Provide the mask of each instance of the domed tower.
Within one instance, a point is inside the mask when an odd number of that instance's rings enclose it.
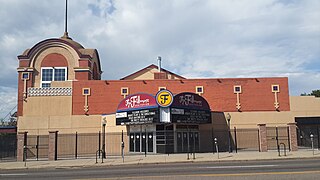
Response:
[[[18,115],[22,117],[24,102],[28,102],[28,97],[33,96],[56,96],[65,95],[71,92],[72,94],[72,81],[83,80],[100,80],[102,71],[101,70],[100,62],[98,53],[96,49],[86,49],[80,44],[69,37],[66,31],[63,37],[57,38],[47,39],[38,43],[31,48],[24,51],[23,54],[18,56],[19,66],[17,69],[19,75],[18,82]]]

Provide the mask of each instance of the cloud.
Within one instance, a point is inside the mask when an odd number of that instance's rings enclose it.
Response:
[[[237,1],[227,0],[223,1],[167,0],[162,1],[144,0],[131,1],[127,0],[79,0],[69,1],[68,20],[68,27],[69,35],[85,47],[98,49],[104,73],[102,79],[119,79],[156,61],[158,55],[162,56],[164,68],[190,78],[201,77],[251,77],[274,76],[288,76],[290,85],[290,95],[298,95],[303,92],[309,92],[313,89],[319,89],[319,81],[316,77],[320,76],[319,66],[320,54],[320,15],[320,2],[315,0],[298,1],[294,0],[249,0]],[[64,1],[34,0],[25,1],[13,0],[0,0],[0,16],[2,20],[0,27],[1,62],[0,73],[0,87],[17,88],[17,77],[16,68],[18,64],[16,56],[40,41],[49,38],[62,36],[64,29]]]

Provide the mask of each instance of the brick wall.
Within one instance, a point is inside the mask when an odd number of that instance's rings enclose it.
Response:
[[[234,85],[242,85],[242,92],[240,95],[241,110],[244,112],[257,111],[275,111],[274,102],[274,94],[271,90],[271,84],[280,84],[280,93],[278,93],[278,100],[280,104],[279,111],[289,111],[290,109],[289,103],[288,82],[288,78],[238,78],[236,79],[218,79],[166,80],[146,80],[142,81],[138,80],[130,81],[119,80],[105,81],[73,81],[73,114],[84,114],[83,108],[85,99],[82,93],[82,88],[91,88],[91,94],[88,98],[89,114],[100,114],[113,113],[117,110],[117,106],[123,98],[120,92],[122,87],[129,87],[129,94],[142,93],[147,93],[155,95],[157,92],[159,87],[165,87],[174,94],[177,94],[183,92],[195,92],[195,86],[203,86],[204,92],[202,96],[207,100],[212,111],[228,111],[230,112],[237,111],[236,106],[236,95],[233,90]]]

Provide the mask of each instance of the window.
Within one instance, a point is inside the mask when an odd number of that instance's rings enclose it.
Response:
[[[240,85],[236,85],[235,87],[234,85],[234,93],[242,93],[242,90]]]
[[[67,68],[65,67],[43,67],[45,68],[41,68],[41,87],[51,87],[51,82],[54,81],[66,81],[67,77]]]
[[[83,93],[81,94],[86,95],[90,95],[91,93],[90,92],[90,88],[83,88]]]
[[[27,72],[23,72],[21,78],[22,76],[22,80],[27,79],[25,80],[29,80],[29,73]]]
[[[125,87],[121,88],[121,95],[128,95],[129,93],[128,87]]]
[[[279,92],[280,90],[279,89],[279,85],[272,85],[272,92]]]
[[[198,94],[202,94],[203,92],[203,86],[196,86],[196,93]]]

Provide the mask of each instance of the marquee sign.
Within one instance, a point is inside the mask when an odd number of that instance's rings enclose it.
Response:
[[[182,108],[195,109],[209,110],[210,112],[210,107],[207,101],[202,97],[197,94],[186,92],[184,93],[182,93],[175,95],[173,102],[171,106],[174,107]]]
[[[185,109],[183,109],[171,108],[171,112],[172,120],[173,123],[192,123],[196,124],[211,123],[211,112],[206,110]]]
[[[118,106],[117,112],[126,111],[137,109],[141,109],[152,108],[158,107],[158,106],[155,99],[153,95],[142,93],[138,93],[140,94],[134,94],[129,96],[122,100]]]
[[[173,123],[191,123],[198,124],[207,123],[211,123],[211,112],[210,107],[206,100],[202,97],[197,94],[187,92],[185,93],[181,93],[176,95],[171,106],[171,119]]]
[[[120,125],[123,123],[127,125],[132,124],[138,124],[161,123],[165,119],[163,113],[167,111],[167,119],[166,123],[191,123],[196,124],[211,123],[211,113],[209,105],[205,99],[197,94],[191,93],[181,93],[173,96],[171,92],[167,90],[162,90],[157,93],[156,97],[151,95],[142,93],[131,95],[121,101],[118,107],[116,115],[116,125]]]
[[[116,114],[116,125],[121,125],[121,123],[128,124],[142,124],[155,123],[159,122],[159,112],[158,108],[154,108],[152,109],[144,109],[131,111],[125,112],[121,112]]]

